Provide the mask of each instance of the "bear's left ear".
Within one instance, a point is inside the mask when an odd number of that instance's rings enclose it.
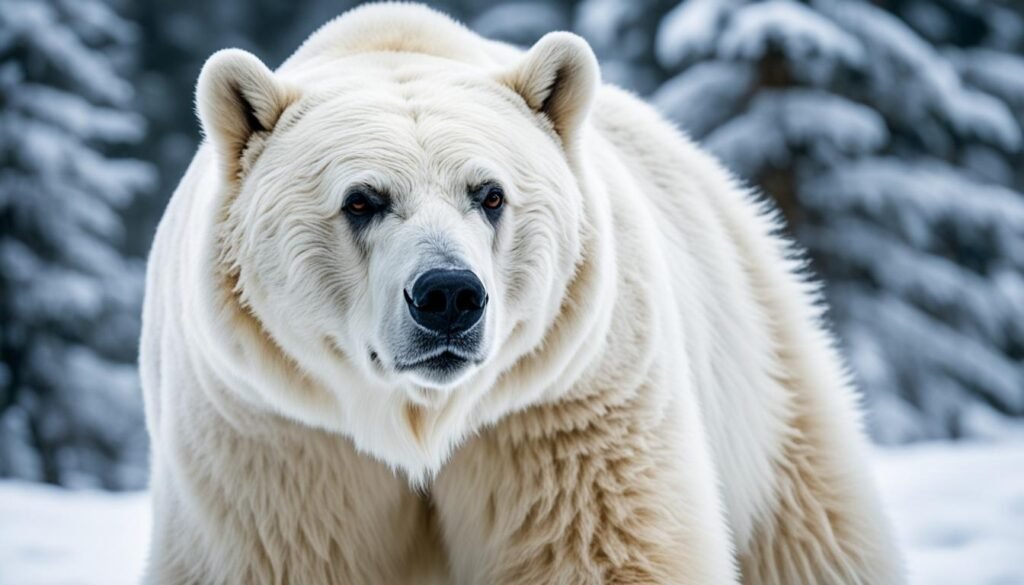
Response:
[[[501,75],[500,80],[521,95],[531,109],[549,120],[567,150],[574,148],[580,129],[586,120],[600,82],[599,68],[595,55],[585,40],[574,34],[566,32],[554,32],[547,34],[534,44],[519,64],[512,70]]]
[[[271,131],[286,108],[298,99],[298,92],[282,82],[255,55],[239,49],[226,49],[217,52],[207,60],[197,81],[196,98],[198,113],[204,132],[214,145],[222,172],[229,183],[240,181],[243,170],[242,159],[245,151],[256,134]]]

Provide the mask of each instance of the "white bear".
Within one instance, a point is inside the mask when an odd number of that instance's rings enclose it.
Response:
[[[569,33],[550,33],[526,52],[481,38],[444,16],[416,4],[380,4],[356,9],[323,26],[275,73],[243,50],[225,50],[209,58],[198,80],[197,103],[206,138],[165,212],[149,261],[141,358],[152,458],[155,516],[147,582],[232,584],[449,583],[902,584],[901,562],[870,479],[855,393],[821,319],[819,301],[771,214],[717,164],[639,99],[600,82],[597,62],[585,41]]]

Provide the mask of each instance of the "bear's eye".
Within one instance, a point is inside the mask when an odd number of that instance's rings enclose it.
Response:
[[[352,227],[358,231],[367,226],[384,211],[389,207],[389,200],[383,195],[369,187],[358,186],[351,189],[346,196],[342,208],[342,213]]]
[[[365,193],[359,192],[355,192],[346,199],[343,209],[346,213],[352,216],[362,216],[371,213],[373,209],[373,205],[369,198]]]
[[[500,209],[504,202],[504,194],[502,190],[499,186],[493,185],[486,190],[482,204],[486,209],[494,211]]]
[[[369,186],[356,186],[349,191],[344,200],[342,210],[349,220],[363,222],[375,216],[388,207],[388,199]]]
[[[469,188],[469,193],[474,205],[480,210],[491,225],[496,227],[501,217],[505,201],[505,193],[502,187],[497,183],[492,181],[488,181]]]

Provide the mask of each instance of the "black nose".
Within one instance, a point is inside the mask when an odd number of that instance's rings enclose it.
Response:
[[[469,329],[480,320],[488,299],[483,285],[473,272],[466,270],[433,269],[422,274],[414,283],[411,291],[406,291],[405,296],[411,315],[418,324],[435,333],[446,335],[456,335]]]

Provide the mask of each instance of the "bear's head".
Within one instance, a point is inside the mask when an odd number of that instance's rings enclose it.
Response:
[[[198,81],[197,102],[202,125],[216,156],[221,203],[215,223],[218,275],[231,297],[297,371],[336,398],[351,419],[341,426],[362,448],[402,467],[404,459],[382,444],[390,429],[370,428],[410,405],[450,418],[447,442],[466,430],[455,429],[503,372],[540,346],[556,318],[581,255],[581,238],[587,227],[576,159],[585,121],[599,82],[596,60],[585,41],[567,32],[546,35],[513,66],[492,70],[434,56],[403,52],[373,52],[297,65],[284,73],[274,73],[248,52],[227,49],[210,57]],[[288,387],[265,390],[287,402]]]

